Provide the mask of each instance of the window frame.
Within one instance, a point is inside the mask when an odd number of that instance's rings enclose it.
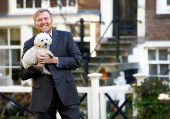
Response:
[[[11,45],[10,42],[11,38],[10,37],[10,29],[13,29],[13,27],[10,28],[10,27],[6,28],[0,28],[3,29],[7,29],[7,41],[8,41],[7,45],[0,45],[0,50],[9,50],[8,55],[9,59],[8,63],[9,61],[9,66],[0,66],[0,69],[9,69],[9,75],[2,75],[4,78],[5,76],[10,78],[11,80],[12,78],[12,69],[20,69],[20,65],[17,66],[15,65],[16,66],[12,65],[13,58],[12,60],[12,50],[20,50],[21,52],[21,44],[19,45]],[[19,29],[21,28],[18,27],[14,27]]]
[[[167,5],[167,0],[156,0],[156,13],[157,15],[170,14],[170,5]]]
[[[160,69],[160,65],[164,65],[162,64],[168,65],[168,69],[170,69],[170,54],[167,55],[167,60],[159,60],[159,50],[167,50],[167,52],[170,52],[170,48],[162,47],[153,47],[151,48],[150,46],[149,48],[145,48],[145,57],[146,55],[145,60],[145,66],[146,70],[145,70],[147,75],[150,77],[155,77],[156,76],[160,79],[161,78],[165,78],[165,77],[169,79],[170,81],[170,72],[167,73],[169,74],[163,75],[158,74],[161,73]],[[150,64],[154,64],[157,65],[157,75],[150,75],[149,72],[149,66]],[[148,60],[148,50],[156,50],[156,59],[154,60]]]
[[[77,0],[75,0],[75,6],[69,6],[69,0],[67,0],[67,6],[64,7],[63,5],[62,10],[59,6],[55,7],[50,7],[50,0],[44,1],[42,0],[41,2],[41,8],[46,8],[51,10],[53,14],[56,13],[54,14],[69,13],[77,13],[78,9],[78,7]],[[22,0],[24,1],[23,5],[24,3],[23,7],[24,6],[23,8],[17,8],[17,0],[15,0],[14,4],[15,8],[10,10],[15,10],[10,12],[13,14],[34,14],[36,10],[38,10],[40,7],[35,7],[35,3],[34,1],[36,0],[33,0],[33,7],[31,8],[26,8],[26,3],[25,1],[27,0]],[[58,1],[57,2],[58,4]]]

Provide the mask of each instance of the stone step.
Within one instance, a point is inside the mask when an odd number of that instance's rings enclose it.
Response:
[[[119,55],[126,56],[128,55],[128,50],[130,49],[126,48],[119,48]],[[102,48],[97,50],[96,51],[96,55],[99,56],[103,56],[107,49],[106,48]],[[109,56],[112,55],[114,56],[115,54],[116,56],[117,50],[116,48],[110,48],[106,55],[108,56],[109,54]]]
[[[136,44],[137,40],[137,36],[120,36],[120,41],[124,41],[135,42]],[[102,40],[103,41],[107,40],[108,41],[116,40],[116,39],[115,35],[114,37],[108,37]]]
[[[133,46],[132,42],[128,41],[120,41],[119,46],[121,48],[128,48]],[[109,41],[104,42],[100,43],[100,48],[103,48],[101,49],[106,48],[107,49],[111,42]],[[111,46],[110,48],[116,48],[117,47],[117,43],[115,41]]]
[[[104,57],[102,56],[91,57],[90,60],[91,63],[99,63],[101,59],[102,59],[103,57],[102,63],[111,63],[116,62],[116,58],[117,60],[116,56],[108,55],[107,55],[103,58]],[[123,62],[122,56],[119,56],[120,63],[121,62]]]

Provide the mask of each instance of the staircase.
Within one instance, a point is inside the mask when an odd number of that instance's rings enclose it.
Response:
[[[120,51],[119,54],[119,58],[120,62],[118,64],[116,61],[116,42],[113,43],[110,48],[102,62],[99,67],[98,70],[102,67],[106,67],[105,68],[107,72],[108,79],[107,80],[107,85],[113,85],[113,80],[119,76],[119,72],[122,71],[134,69],[138,69],[138,63],[128,63],[127,58],[128,60],[128,55],[133,54],[133,47],[135,47],[137,40],[136,41],[137,37],[135,36],[124,36],[120,37],[120,43],[119,47]],[[93,73],[96,68],[97,67],[100,60],[103,56],[103,55],[107,49],[112,40],[115,40],[115,37],[110,37],[112,38],[106,38],[102,40],[100,44],[100,48],[96,50],[96,57],[92,57],[90,58],[89,67],[89,73]],[[77,85],[82,85],[80,84],[84,82],[82,76],[84,72],[82,67],[79,68],[75,70],[72,70],[72,73],[76,81]]]

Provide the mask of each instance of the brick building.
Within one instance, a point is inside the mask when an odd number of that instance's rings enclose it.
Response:
[[[76,22],[82,18],[84,19],[85,31],[85,35],[84,39],[85,45],[90,51],[90,52],[94,50],[96,44],[105,31],[110,22],[118,16],[122,19],[140,20],[142,23],[136,22],[134,28],[137,32],[130,34],[126,33],[127,38],[132,35],[137,39],[134,41],[122,41],[123,48],[128,53],[124,53],[126,57],[128,63],[132,66],[130,63],[137,63],[139,67],[135,67],[135,72],[131,73],[131,75],[138,72],[147,75],[158,75],[162,79],[169,79],[169,74],[163,76],[163,72],[170,67],[169,59],[170,60],[169,55],[165,55],[170,51],[169,41],[170,37],[169,33],[170,27],[170,5],[170,0],[121,0],[121,2],[118,0],[67,0],[67,3],[65,0],[56,2],[56,0],[0,0],[0,56],[0,73],[2,74],[1,79],[13,79],[13,84],[20,84],[18,77],[18,73],[23,44],[27,40],[31,37],[37,34],[38,32],[34,26],[34,23],[32,17],[34,12],[40,7],[47,8],[52,11],[54,20],[53,27],[54,29],[70,31],[72,27]],[[104,39],[106,42],[115,37],[116,30],[115,29],[116,24],[112,24],[109,28],[104,37]],[[78,24],[72,33],[74,37],[75,42],[80,42],[79,30],[80,24]],[[130,53],[128,49],[126,50],[124,46],[128,43],[133,44],[133,46]],[[119,72],[124,71],[125,78],[128,78],[126,73],[129,72],[129,69],[120,68]],[[114,76],[111,80],[120,76],[110,71]],[[96,59],[102,56],[95,57],[97,52],[96,51],[93,55]],[[110,55],[106,58],[116,58],[114,57]],[[107,49],[101,49],[100,52],[103,52]],[[101,21],[105,24],[95,23]],[[124,59],[120,59],[121,63]],[[104,62],[108,63],[108,59]],[[112,49],[113,52],[116,49]],[[111,86],[114,83],[110,83]],[[111,64],[106,64],[109,66]],[[109,68],[106,69],[110,70]]]

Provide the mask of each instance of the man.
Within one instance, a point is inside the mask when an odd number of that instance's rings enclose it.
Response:
[[[80,67],[82,64],[82,59],[81,54],[78,48],[75,44],[72,37],[71,33],[63,31],[53,30],[52,27],[53,22],[52,15],[50,11],[46,9],[40,9],[36,11],[33,17],[35,26],[40,33],[45,32],[52,36],[52,44],[49,49],[54,55],[53,59],[49,57],[51,56],[41,54],[37,54],[38,63],[25,70],[21,63],[21,68],[19,72],[19,75],[22,80],[26,80],[33,77],[34,82],[32,88],[32,95],[30,109],[36,113],[36,119],[56,119],[56,111],[58,111],[62,119],[80,119],[79,110],[79,99],[74,79],[71,73],[71,69]],[[34,44],[34,40],[35,36],[25,42],[23,50],[23,56],[27,50],[31,48]],[[47,75],[43,74],[41,70],[45,66],[48,68],[52,75]]]

